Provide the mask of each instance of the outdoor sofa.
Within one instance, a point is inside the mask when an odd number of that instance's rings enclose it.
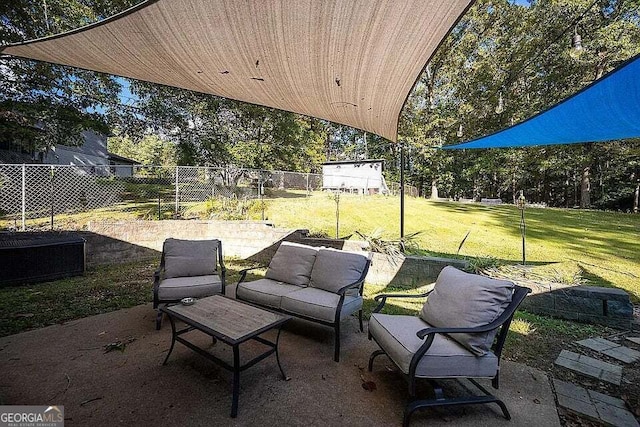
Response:
[[[247,272],[253,268],[242,270],[236,293],[237,299],[286,313],[296,317],[324,325],[333,327],[335,331],[334,360],[339,362],[340,346],[340,322],[357,311],[359,315],[360,330],[363,331],[362,313],[364,280],[367,274],[371,261],[371,255],[326,248],[319,248],[288,242],[282,242],[277,250],[268,267],[265,278],[253,281],[245,282]]]

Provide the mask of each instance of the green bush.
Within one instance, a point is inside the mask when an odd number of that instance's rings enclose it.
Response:
[[[186,213],[187,216],[195,216],[204,219],[235,220],[260,219],[262,216],[263,209],[266,209],[266,203],[262,200],[232,197],[231,198],[223,197],[210,197],[205,202],[199,203],[189,208]]]
[[[476,273],[479,273],[485,270],[492,268],[496,268],[500,266],[501,262],[497,258],[490,256],[486,257],[474,257],[468,259],[469,263],[469,271]]]

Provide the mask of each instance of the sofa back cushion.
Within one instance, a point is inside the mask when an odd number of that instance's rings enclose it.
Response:
[[[363,254],[333,249],[321,248],[318,253],[311,275],[311,279],[310,286],[335,293],[345,286],[358,281],[361,277],[368,263],[368,258]]]
[[[420,317],[425,321],[435,327],[475,327],[485,325],[499,317],[511,301],[514,285],[511,281],[494,279],[474,274],[466,273],[448,265],[441,272],[438,277],[434,288],[420,312]],[[455,340],[475,354],[481,356],[489,352],[498,329],[480,334],[450,334],[451,338]]]
[[[219,242],[218,240],[183,240],[170,238],[165,240],[163,248],[165,263],[165,277],[170,278],[196,276],[203,276],[216,274],[217,258],[217,253]]]
[[[276,252],[270,263],[267,271],[265,277],[272,280],[283,282],[294,285],[305,286],[309,284],[311,273],[318,249],[310,246],[289,242],[282,242]]]

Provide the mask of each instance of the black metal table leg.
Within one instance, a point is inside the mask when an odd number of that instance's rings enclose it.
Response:
[[[168,315],[167,317],[169,318],[172,330],[172,340],[170,348],[167,354],[163,363],[165,366],[173,349],[176,341],[176,329],[174,320],[172,316]]]
[[[282,367],[279,357],[279,350],[278,352],[279,341],[281,330],[281,328],[279,328],[276,340],[275,347],[276,360],[279,368],[282,375],[282,379],[286,381],[289,381],[290,379],[291,378],[287,377]]]
[[[172,327],[172,343],[164,360],[163,365],[167,363],[177,341],[204,357],[225,369],[232,372],[232,391],[231,418],[237,418],[239,406],[240,380],[240,373],[251,367],[275,353],[279,370],[284,380],[289,380],[280,361],[278,348],[281,331],[281,326],[291,317],[281,315],[277,315],[276,319],[265,323],[261,328],[245,325],[244,335],[240,334],[236,337],[230,337],[218,331],[215,323],[208,322],[201,323],[191,318],[189,310],[181,306],[177,307],[168,306],[161,308],[162,312],[166,313]],[[182,336],[196,329],[209,335],[214,346],[219,340],[233,348],[233,363],[229,363],[190,341]],[[269,349],[241,365],[239,346],[249,340],[254,340],[265,345]],[[277,338],[274,342],[261,337],[260,334],[278,328]],[[188,327],[178,330],[176,320],[184,322]],[[217,302],[218,305],[229,304],[222,300]],[[212,300],[220,297],[213,295]]]
[[[233,373],[232,396],[232,400],[231,417],[234,418],[237,416],[238,409],[239,391],[240,364],[239,355],[239,346],[234,344],[233,349],[233,357],[234,361],[233,366]]]

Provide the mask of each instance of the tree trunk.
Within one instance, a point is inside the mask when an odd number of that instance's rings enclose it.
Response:
[[[577,172],[578,171],[574,170],[573,177],[574,192],[573,193],[574,197],[574,201],[573,205],[575,208],[578,204],[578,189],[577,176]]]
[[[581,189],[580,208],[584,209],[589,208],[591,204],[590,201],[590,166],[585,166],[582,171],[581,182]]]
[[[516,205],[516,171],[515,168],[512,174],[512,183],[511,181],[512,186],[512,190],[513,204]]]
[[[564,195],[565,207],[568,208],[570,207],[569,192],[570,178],[569,171],[565,171],[565,176]]]
[[[497,172],[495,171],[493,171],[492,178],[492,182],[491,189],[492,197],[495,198],[499,197],[498,191],[499,193],[497,178]]]
[[[550,200],[551,202],[551,190],[548,176],[546,170],[543,174],[543,195],[542,202],[543,202],[548,205],[551,205]]]
[[[635,191],[633,207],[633,211],[634,213],[638,213],[639,211],[640,191],[640,182],[638,182],[636,186]]]
[[[438,199],[438,193],[437,182],[434,178],[431,182],[431,193],[430,198],[433,199]]]

